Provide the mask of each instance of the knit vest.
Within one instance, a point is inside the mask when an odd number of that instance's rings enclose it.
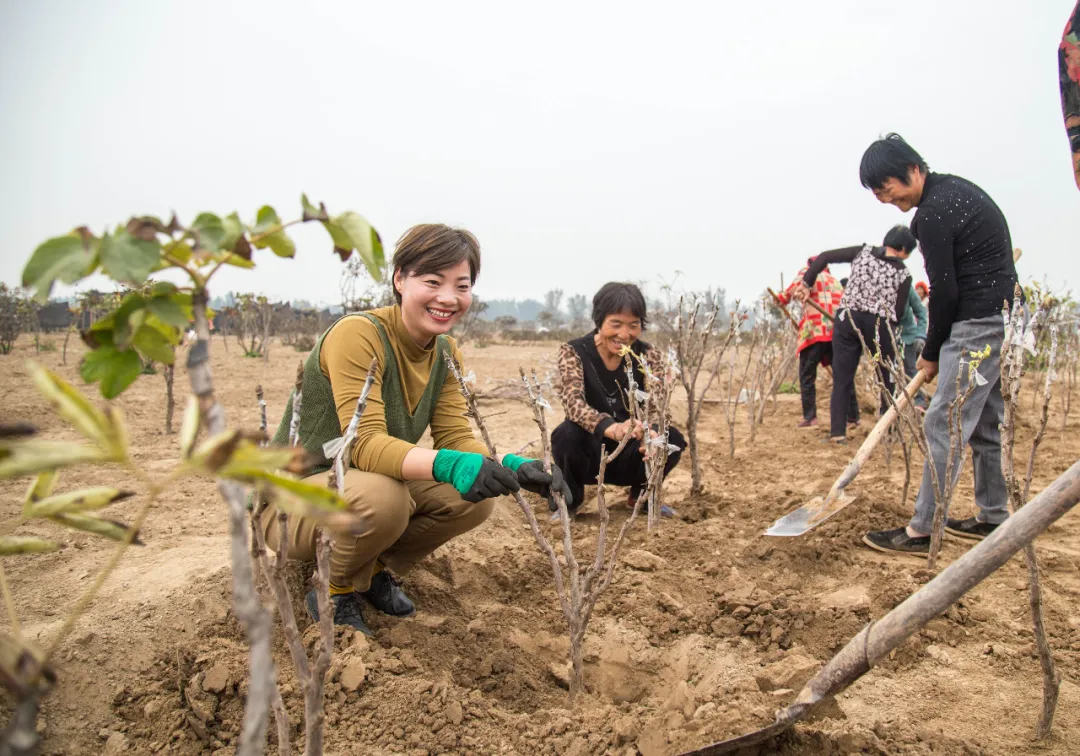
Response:
[[[848,283],[841,301],[841,307],[855,311],[866,312],[884,319],[888,322],[897,322],[896,307],[899,292],[902,286],[909,286],[911,276],[905,266],[877,256],[873,253],[874,247],[865,244],[863,248],[852,261]]]
[[[383,356],[379,368],[381,372],[381,389],[388,435],[414,444],[418,442],[430,424],[438,396],[448,374],[443,352],[449,350],[448,340],[441,335],[436,338],[435,361],[427,385],[414,412],[409,411],[396,358],[383,324],[368,312],[345,316],[330,327],[319,339],[304,364],[302,384],[302,402],[298,432],[299,444],[321,461],[308,474],[314,474],[329,469],[330,465],[322,450],[325,443],[341,436],[342,432],[330,381],[320,368],[320,358],[323,342],[330,330],[346,317],[363,317],[376,325],[383,347]],[[287,445],[293,410],[293,394],[291,394],[272,442],[276,445]]]
[[[594,339],[597,332],[593,332],[568,342],[581,360],[586,401],[589,406],[599,411],[611,415],[618,423],[629,419],[628,400],[626,394],[628,386],[624,362],[619,365],[615,372],[608,369],[597,351]],[[634,378],[639,390],[644,390],[646,384],[639,360],[634,360]],[[631,344],[631,350],[642,359],[651,347],[646,342],[639,340]]]

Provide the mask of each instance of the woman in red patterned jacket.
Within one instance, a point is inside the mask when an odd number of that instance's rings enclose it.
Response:
[[[824,318],[821,313],[809,306],[804,306],[802,319],[799,324],[799,342],[798,346],[800,391],[802,402],[803,418],[796,427],[802,429],[816,427],[818,423],[816,409],[816,382],[818,364],[829,366],[832,360],[833,322]],[[843,286],[829,273],[827,265],[818,276],[810,293],[810,299],[831,315],[836,311],[843,294]],[[814,258],[810,258],[787,289],[776,296],[783,306],[792,301],[794,292],[799,286]],[[859,411],[855,394],[851,393],[847,417],[849,426],[857,428],[859,421]]]

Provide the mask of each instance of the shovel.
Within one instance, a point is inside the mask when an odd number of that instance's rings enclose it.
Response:
[[[777,520],[764,534],[771,536],[798,536],[806,533],[852,503],[856,497],[844,494],[844,488],[853,481],[897,416],[898,409],[903,410],[925,381],[925,374],[921,369],[912,379],[896,401],[895,405],[883,414],[854,457],[834,483],[825,498],[815,497],[806,504]]]
[[[1080,500],[1080,462],[1077,462],[985,539],[882,618],[866,626],[845,645],[801,690],[791,705],[777,712],[775,722],[759,730],[686,753],[681,756],[718,756],[760,743],[778,735],[809,714],[814,708],[847,688],[930,621],[944,612],[966,593],[999,568],[1052,524],[1071,510]]]

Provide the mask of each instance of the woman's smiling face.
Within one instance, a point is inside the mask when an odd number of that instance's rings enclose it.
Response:
[[[416,275],[399,270],[394,273],[394,287],[401,296],[402,317],[407,329],[420,346],[426,347],[438,335],[446,334],[469,308],[472,301],[472,282],[471,269],[467,259],[455,265],[432,273]]]
[[[624,346],[630,346],[640,338],[642,331],[641,319],[629,312],[621,312],[606,316],[598,330],[597,336],[598,346],[602,346],[609,354],[618,354]]]

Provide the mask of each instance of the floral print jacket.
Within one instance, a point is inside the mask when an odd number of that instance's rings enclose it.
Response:
[[[1078,2],[1068,19],[1059,49],[1059,80],[1064,120],[1071,147],[1075,181],[1080,189],[1080,2]]]

